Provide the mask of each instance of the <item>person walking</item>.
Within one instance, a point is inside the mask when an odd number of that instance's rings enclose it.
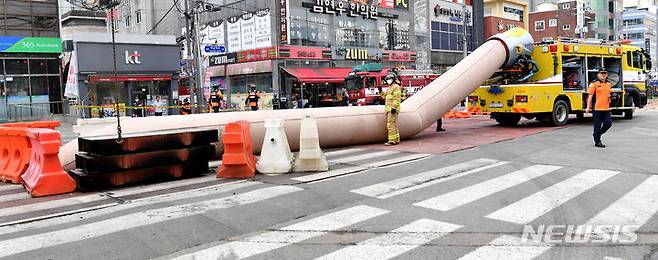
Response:
[[[397,124],[397,120],[399,115],[400,109],[400,105],[402,101],[402,90],[399,84],[399,80],[394,74],[390,74],[385,77],[385,83],[389,86],[384,96],[385,102],[385,108],[387,121],[388,141],[385,145],[387,146],[396,145],[400,142],[400,138],[399,131]]]
[[[601,140],[601,136],[607,132],[612,126],[612,120],[609,105],[610,101],[611,85],[608,79],[608,73],[605,68],[601,68],[597,74],[597,79],[592,82],[589,86],[588,91],[587,107],[585,112],[588,113],[592,112],[593,116],[593,135],[595,147],[605,148],[605,146]]]

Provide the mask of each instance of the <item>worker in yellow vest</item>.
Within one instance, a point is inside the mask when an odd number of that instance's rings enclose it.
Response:
[[[398,116],[400,111],[400,105],[402,101],[402,89],[400,85],[400,81],[398,77],[394,74],[390,74],[385,77],[385,83],[389,86],[384,96],[385,102],[385,108],[387,121],[388,141],[385,145],[389,146],[398,144],[400,141],[400,137],[398,128],[397,123]]]

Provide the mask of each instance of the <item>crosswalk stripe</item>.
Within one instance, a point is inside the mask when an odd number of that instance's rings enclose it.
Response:
[[[347,148],[349,149],[344,149],[333,151],[325,152],[325,156],[329,157],[332,156],[337,156],[352,153],[363,151],[366,149],[356,148]]]
[[[651,176],[622,197],[590,219],[586,224],[595,225],[636,225],[643,226],[658,210],[658,183],[658,176]]]
[[[581,173],[549,187],[497,211],[488,215],[487,218],[495,219],[520,224],[526,224],[579,195],[619,173],[614,171],[589,169]]]
[[[31,197],[27,192],[23,192],[21,193],[17,193],[4,195],[0,195],[0,202],[4,202],[20,200],[31,198]]]
[[[237,182],[239,183],[230,182],[197,189],[164,194],[156,196],[137,199],[129,201],[129,203],[112,203],[70,211],[58,213],[10,222],[0,223],[0,235],[5,234],[52,226],[74,222],[85,219],[106,215],[111,213],[147,205],[166,202],[170,202],[182,199],[188,199],[211,195],[215,195],[257,185],[263,183],[257,182]]]
[[[511,260],[520,259],[531,259],[540,255],[552,247],[550,244],[541,243],[536,241],[530,240],[523,241],[521,238],[513,236],[504,235],[495,239],[487,245],[479,248],[460,258],[460,260],[470,260],[493,259],[506,259]]]
[[[427,219],[421,219],[403,226],[383,235],[361,242],[356,245],[343,248],[339,250],[318,258],[315,260],[346,259],[391,259],[425,244],[456,230],[462,226],[449,223]]]
[[[139,227],[191,216],[204,213],[213,210],[232,208],[261,201],[302,190],[301,188],[289,186],[274,186],[244,193],[201,202],[179,205],[158,209],[149,210],[91,223],[65,229],[6,240],[0,242],[0,257],[8,256],[41,248],[49,247],[101,236]]]
[[[520,170],[470,186],[448,193],[431,198],[414,204],[414,205],[427,208],[444,211],[450,210],[472,202],[509,188],[557,170],[561,168],[560,166],[542,165],[534,165]]]
[[[338,230],[375,217],[389,213],[390,211],[363,205],[353,207],[313,218],[299,223],[288,226],[276,231],[272,231],[257,235],[238,241],[230,242],[174,258],[172,259],[240,259],[249,257],[260,254],[309,239],[323,235],[329,232]]]
[[[461,176],[468,171],[475,171],[470,173],[473,173],[482,170],[477,168],[485,167],[489,165],[497,163],[499,161],[488,159],[478,159],[457,164],[442,168],[420,173],[418,174],[368,186],[353,190],[351,192],[367,196],[381,198],[386,198],[402,194],[409,191],[409,188],[436,180],[445,176],[459,174],[458,176]],[[396,193],[393,195],[389,194]]]
[[[0,217],[2,217],[19,214],[63,207],[74,205],[105,200],[107,197],[100,194],[93,194],[87,195],[78,196],[62,199],[48,201],[16,206],[4,208],[0,209]],[[132,195],[180,187],[189,185],[198,184],[211,181],[216,180],[216,176],[212,175],[181,180],[155,184],[144,186],[128,188],[107,192],[108,193],[112,193],[112,196],[117,197]]]
[[[394,151],[377,151],[379,152],[375,152],[364,154],[358,155],[335,159],[329,161],[333,163],[350,163],[358,161],[366,160],[389,155],[397,154],[400,152]]]

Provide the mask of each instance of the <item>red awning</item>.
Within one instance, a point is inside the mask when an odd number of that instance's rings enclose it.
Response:
[[[172,75],[116,75],[116,81],[166,81],[172,79]],[[114,78],[112,75],[89,75],[89,82],[112,82]]]
[[[302,83],[342,83],[348,75],[352,70],[351,68],[284,68],[287,72],[296,78]]]

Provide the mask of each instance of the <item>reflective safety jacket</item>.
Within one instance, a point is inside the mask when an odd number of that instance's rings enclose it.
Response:
[[[258,102],[260,98],[257,94],[253,93],[248,95],[244,103],[250,107],[256,107],[258,106]]]
[[[393,109],[396,109],[399,114],[400,109],[400,105],[402,101],[402,88],[397,83],[393,83],[393,84],[389,86],[384,97],[385,99],[385,108],[386,112],[390,112],[392,108]]]

